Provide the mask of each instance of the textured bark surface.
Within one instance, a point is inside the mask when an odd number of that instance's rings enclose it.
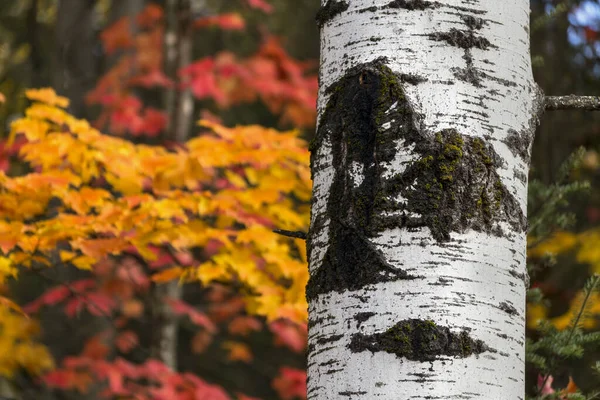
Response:
[[[525,264],[527,179],[533,135],[544,100],[532,77],[529,49],[529,2],[525,0],[411,0],[324,0],[317,19],[321,28],[321,57],[318,134],[311,146],[314,187],[308,246],[311,277],[307,290],[309,301],[309,371],[308,394],[310,399],[420,399],[481,398],[523,399],[524,393],[525,290],[528,283]]]

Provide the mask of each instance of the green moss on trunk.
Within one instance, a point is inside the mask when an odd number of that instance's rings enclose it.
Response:
[[[465,358],[473,355],[477,355],[487,351],[493,351],[480,340],[473,339],[466,330],[459,333],[451,332],[449,328],[438,325],[432,321],[412,319],[399,322],[384,332],[371,335],[359,334],[354,334],[348,347],[353,352],[361,352],[366,351],[377,352],[382,351],[393,354],[401,358],[423,362],[432,361],[444,356],[458,358]]]
[[[497,171],[503,162],[491,146],[479,138],[464,135],[455,129],[448,129],[432,134],[422,129],[419,118],[405,97],[402,78],[387,67],[385,58],[378,60],[355,67],[326,91],[330,98],[320,120],[317,135],[311,146],[312,158],[326,140],[331,143],[334,173],[326,212],[315,219],[308,238],[309,255],[314,238],[325,226],[329,225],[329,241],[323,263],[311,277],[307,290],[309,298],[334,290],[358,290],[366,285],[384,281],[416,278],[390,265],[369,239],[391,228],[429,229],[437,241],[449,241],[451,232],[461,232],[470,229],[503,236],[500,223],[507,223],[520,232],[525,230],[525,218],[517,201],[503,184]],[[415,159],[400,172],[390,176],[389,170],[399,151],[405,152],[409,147]]]

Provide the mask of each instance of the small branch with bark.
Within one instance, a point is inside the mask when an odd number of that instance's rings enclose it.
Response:
[[[284,236],[292,238],[296,238],[300,239],[305,240],[307,239],[307,235],[305,232],[297,231],[291,231],[279,229],[276,229],[272,231],[283,236]]]
[[[549,111],[562,110],[573,110],[596,111],[600,111],[600,96],[590,96],[569,95],[565,96],[545,96],[545,110]]]

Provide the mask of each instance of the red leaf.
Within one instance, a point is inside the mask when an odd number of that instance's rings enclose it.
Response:
[[[200,18],[193,22],[196,28],[200,28],[213,26],[217,26],[225,30],[241,30],[245,28],[245,23],[243,19],[239,14],[235,13],[228,13],[219,15]]]
[[[130,28],[130,21],[128,17],[123,17],[104,30],[100,35],[102,41],[107,54],[111,54],[120,49],[125,49],[131,47],[134,43]]]
[[[47,291],[43,294],[37,299],[31,302],[23,307],[23,311],[26,313],[34,313],[38,311],[42,306],[47,305],[54,305],[61,302],[65,300],[70,296],[71,292],[67,286],[61,285],[62,286],[55,287]]]
[[[136,18],[137,24],[141,27],[145,27],[149,28],[154,26],[156,23],[160,22],[163,17],[163,9],[156,4],[149,4],[141,13],[140,12]]]
[[[273,6],[267,3],[263,0],[247,0],[248,3],[251,7],[262,10],[266,13],[271,13],[273,10]]]
[[[116,301],[104,293],[96,292],[94,293],[90,293],[86,295],[87,299],[87,308],[89,313],[93,315],[100,316],[105,316],[110,314],[111,312],[117,305]]]
[[[73,317],[85,307],[91,315],[106,317],[110,315],[111,311],[115,308],[117,304],[112,298],[105,294],[97,292],[93,293],[88,293],[84,295],[78,296],[70,300],[65,307],[65,312],[68,316]]]
[[[299,353],[306,347],[307,339],[306,326],[303,330],[299,326],[287,321],[282,320],[273,322],[269,326],[270,330],[276,335],[276,343],[285,345],[292,350]]]
[[[306,385],[306,371],[286,367],[282,367],[280,370],[280,375],[274,379],[272,385],[282,399],[287,400],[298,397],[302,399],[306,399],[307,390]]]
[[[216,327],[214,323],[205,314],[200,312],[193,307],[179,300],[167,299],[167,301],[171,307],[174,313],[178,315],[187,315],[194,324],[204,327],[206,330],[212,333],[216,332]]]
[[[85,343],[84,348],[82,352],[82,356],[94,360],[100,360],[104,359],[107,355],[110,349],[99,336],[94,336]]]
[[[256,318],[249,316],[237,316],[229,323],[228,328],[229,332],[233,335],[237,335],[244,336],[248,335],[251,331],[259,331],[262,326],[261,322]]]
[[[136,365],[125,360],[121,358],[117,358],[114,363],[115,368],[119,370],[124,376],[133,379],[138,379],[143,376],[140,370],[140,366]]]
[[[245,395],[241,393],[236,393],[238,400],[262,400],[256,397],[252,397]]]
[[[123,353],[128,353],[134,348],[138,345],[139,341],[138,342],[138,337],[136,333],[130,330],[120,333],[115,340],[115,344],[118,349]]]
[[[79,293],[96,287],[96,281],[92,279],[83,279],[74,282],[70,284],[69,285],[72,290],[77,292]]]
[[[141,366],[141,370],[145,377],[149,379],[161,380],[161,378],[164,374],[168,374],[172,372],[168,366],[161,362],[156,360],[150,359]]]
[[[153,137],[157,135],[164,130],[167,124],[167,117],[165,112],[149,107],[144,110],[143,120],[141,128],[139,133],[144,133],[149,136]]]
[[[46,374],[43,378],[45,384],[51,387],[62,389],[67,389],[69,388],[73,378],[73,372],[69,371],[61,370],[55,370],[57,371],[52,371]]]
[[[165,75],[162,71],[158,70],[153,70],[145,74],[139,75],[134,77],[129,80],[129,84],[141,86],[147,88],[157,87],[161,87],[170,88],[174,86],[174,82]]]

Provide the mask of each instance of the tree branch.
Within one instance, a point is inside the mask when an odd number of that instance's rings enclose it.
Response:
[[[600,96],[590,96],[569,95],[565,96],[545,96],[545,110],[549,111],[562,110],[575,110],[596,111],[600,111]]]
[[[304,240],[308,239],[307,238],[307,234],[305,232],[297,231],[291,231],[278,229],[274,229],[273,232],[287,237],[294,238],[298,238]]]

